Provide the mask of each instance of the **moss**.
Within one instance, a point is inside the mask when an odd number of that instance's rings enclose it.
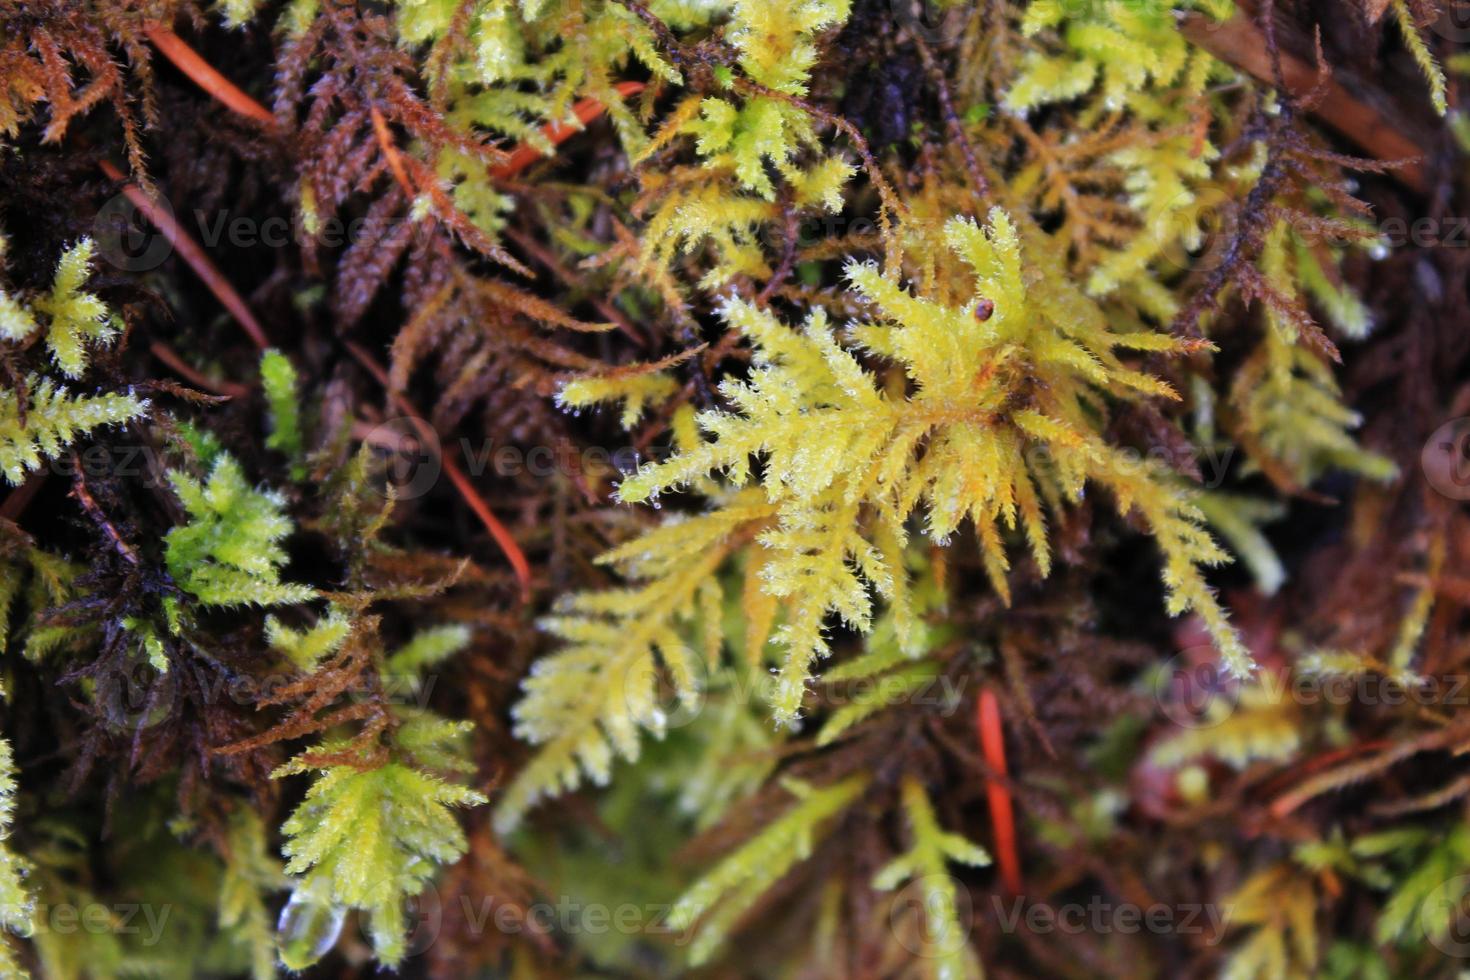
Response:
[[[1316,32],[1309,4],[1260,12],[1222,0],[889,4],[873,0],[419,0],[375,6],[315,0],[129,3],[0,3],[0,468],[12,490],[0,503],[0,972],[70,977],[406,972],[446,975],[614,974],[1153,975],[1430,975],[1446,944],[1466,847],[1453,816],[1470,783],[1443,768],[1462,749],[1466,528],[1454,487],[1455,417],[1463,412],[1465,269],[1451,248],[1394,242],[1378,216],[1462,211],[1464,56],[1430,28],[1437,0],[1366,2],[1349,31]],[[1108,928],[1058,944],[1003,920],[1012,893],[1037,911],[1075,900],[1235,908],[1216,936]],[[502,930],[501,906],[525,918],[558,890],[607,904],[663,904],[669,917],[599,937],[588,922]],[[114,927],[66,940],[42,909],[176,905],[153,942]],[[438,899],[440,931],[425,949],[409,913]],[[1419,480],[1418,441],[1434,431],[1435,472]]]

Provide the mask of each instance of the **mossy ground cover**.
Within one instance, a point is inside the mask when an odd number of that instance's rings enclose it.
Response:
[[[222,0],[0,0],[0,974],[66,978],[317,975],[536,976],[1222,976],[1238,978],[1457,976],[1467,957],[1470,541],[1470,363],[1465,31],[1437,0],[889,2],[878,0]]]

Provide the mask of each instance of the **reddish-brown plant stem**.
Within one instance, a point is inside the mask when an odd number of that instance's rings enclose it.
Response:
[[[1407,741],[1384,745],[1383,750],[1368,758],[1314,773],[1286,793],[1276,798],[1268,807],[1272,818],[1283,819],[1307,802],[1319,796],[1377,775],[1405,759],[1421,753],[1451,747],[1462,748],[1470,737],[1470,724],[1461,721],[1446,728],[1426,732]],[[1385,744],[1380,741],[1371,743],[1376,746]]]
[[[393,175],[408,200],[412,201],[416,198],[418,191],[408,174],[384,117],[377,106],[370,106],[370,115],[375,137]]]
[[[160,53],[208,94],[228,108],[267,127],[274,127],[275,121],[271,112],[229,80],[172,31],[160,24],[150,24],[143,31]]]
[[[72,459],[75,477],[71,495],[77,499],[86,513],[98,526],[112,543],[116,551],[131,565],[138,566],[140,562],[136,551],[126,540],[121,533],[96,502],[89,490],[86,483],[84,467],[80,463],[77,454],[73,452]]]
[[[443,471],[500,548],[510,563],[520,586],[522,602],[528,602],[530,598],[531,573],[528,561],[514,538],[475,489],[469,478],[449,456],[440,454]],[[348,351],[388,393],[396,408],[410,418],[423,435],[432,434],[433,429],[406,397],[392,390],[386,370],[373,359],[362,347],[349,340],[343,342]]]
[[[998,701],[993,690],[983,689],[978,700],[976,721],[979,740],[984,759],[997,778],[987,779],[986,793],[994,834],[996,856],[1003,888],[1012,895],[1022,895],[1023,886],[1017,847],[1012,797],[1005,783],[1008,773],[1004,744],[1004,735]]]
[[[966,169],[978,198],[984,200],[990,197],[990,186],[980,168],[976,155],[953,103],[944,71],[928,46],[920,37],[914,36],[914,43],[935,90],[947,129],[960,150],[965,163]]]
[[[270,346],[258,321],[244,301],[199,247],[168,213],[134,185],[124,185],[124,193],[164,235],[210,290],[232,315],[262,351]],[[530,593],[530,569],[524,554],[504,526],[493,514],[463,472],[449,458],[443,458],[443,468],[455,487],[506,555],[520,584],[523,600],[528,600]],[[386,373],[362,350],[349,342],[348,349],[387,390],[388,384]],[[405,399],[389,392],[401,409],[419,423],[427,424]],[[121,172],[106,160],[100,166],[114,181],[123,179]]]
[[[159,52],[202,89],[230,110],[264,125],[273,126],[275,121],[268,109],[231,82],[177,35],[161,25],[155,24],[145,28],[145,32]],[[554,146],[561,143],[598,117],[606,109],[599,100],[588,98],[576,102],[571,111],[581,125],[559,122],[548,123],[543,128],[544,135]],[[401,186],[412,198],[415,189],[392,142],[385,119],[376,107],[372,107],[371,113],[375,134],[387,157],[390,168]],[[511,179],[545,154],[530,144],[520,144],[513,148],[508,159],[491,170],[491,175],[501,180]],[[623,98],[628,98],[644,90],[645,82],[623,81],[613,86]]]
[[[569,123],[555,122],[547,123],[542,129],[543,134],[554,145],[560,144],[597,118],[605,109],[604,105],[596,99],[588,98],[573,104],[572,113],[582,125],[576,126]],[[527,143],[523,143],[513,148],[507,160],[491,169],[491,176],[501,180],[511,179],[544,155],[541,151]],[[613,86],[624,99],[639,93],[646,87],[642,82],[626,81],[618,83]]]
[[[1279,71],[1288,95],[1299,96],[1316,91],[1311,112],[1379,160],[1399,164],[1389,173],[1414,190],[1425,193],[1428,185],[1419,147],[1376,110],[1352,96],[1344,86],[1333,78],[1319,78],[1319,70],[1287,52],[1279,52]],[[1249,12],[1243,11],[1226,22],[1216,22],[1199,13],[1188,14],[1180,23],[1181,32],[1191,41],[1218,58],[1270,85],[1278,83],[1268,40]]]
[[[31,474],[19,487],[14,488],[0,505],[0,519],[17,522],[46,481],[47,472],[43,470]]]
[[[173,248],[244,330],[258,349],[265,350],[271,345],[263,328],[242,298],[200,247],[183,229],[168,210],[161,206],[139,187],[133,184],[124,184],[122,190],[129,200],[163,235]],[[124,176],[118,168],[109,161],[103,160],[99,164],[104,173],[114,181],[124,181]]]
[[[247,385],[229,381],[216,381],[207,377],[184,361],[182,357],[164,342],[155,340],[149,343],[149,350],[159,361],[198,388],[229,398],[246,396],[250,390]]]
[[[575,289],[583,285],[572,271],[567,268],[548,248],[542,245],[528,234],[508,225],[502,233],[535,260],[545,267],[564,283]],[[605,320],[613,323],[634,343],[641,348],[648,348],[649,342],[626,317],[604,297],[599,295],[587,295],[587,299]]]

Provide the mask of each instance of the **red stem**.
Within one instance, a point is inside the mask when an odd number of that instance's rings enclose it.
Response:
[[[45,470],[33,472],[19,487],[13,488],[0,506],[0,518],[17,523],[25,510],[46,481],[47,474]]]
[[[408,176],[401,157],[394,144],[392,136],[385,119],[377,106],[370,106],[370,116],[376,138],[394,177],[400,186],[407,199],[411,202],[417,197],[418,190]]]
[[[979,740],[984,758],[994,775],[987,780],[986,793],[993,827],[996,855],[1003,887],[1010,895],[1020,895],[1023,890],[1020,866],[1017,849],[1012,797],[1005,783],[1008,772],[1004,744],[1003,728],[997,699],[991,689],[983,689],[978,700],[976,721]]]
[[[232,111],[267,126],[274,126],[275,118],[266,107],[243,91],[217,70],[184,41],[161,24],[152,24],[143,30],[162,55],[207,93]],[[606,109],[598,99],[586,98],[575,103],[571,110],[581,126],[556,121],[545,124],[541,131],[553,145],[559,145],[598,117]],[[394,176],[411,198],[416,192],[392,143],[386,122],[377,108],[372,106],[371,111],[375,133],[386,154]],[[491,176],[503,180],[511,179],[545,154],[529,144],[522,143],[513,148],[505,161],[491,169]],[[643,82],[623,81],[613,86],[624,99],[637,94],[647,86]]]
[[[1393,743],[1389,739],[1366,741],[1325,751],[1304,761],[1273,782],[1283,782],[1289,776],[1289,785],[1301,783],[1305,778],[1344,760],[1390,747]],[[1295,786],[1291,790],[1283,792],[1269,806],[1269,813],[1273,818],[1282,819],[1288,816],[1299,806],[1307,801],[1308,797],[1297,797]],[[1274,785],[1269,792],[1275,793]]]
[[[149,350],[157,359],[198,388],[228,397],[243,397],[249,394],[250,388],[244,384],[228,381],[214,381],[195,369],[182,359],[173,349],[163,342],[154,340],[149,346]]]
[[[161,207],[140,188],[132,184],[125,184],[122,189],[124,194],[164,236],[175,250],[225,308],[234,317],[260,350],[268,349],[270,343],[261,325],[243,299],[200,247],[184,230],[169,211]],[[121,181],[125,178],[120,169],[104,159],[99,164],[104,173],[113,181]]]
[[[582,125],[574,126],[568,123],[556,122],[546,123],[541,131],[554,146],[560,144],[597,118],[606,109],[598,99],[586,98],[575,103],[572,112]],[[492,177],[504,180],[512,178],[544,155],[541,151],[525,142],[513,148],[507,160],[491,169]],[[622,97],[627,98],[640,92],[646,87],[643,82],[625,81],[615,84],[615,88]]]
[[[274,126],[275,118],[266,107],[243,91],[217,70],[184,41],[160,23],[146,26],[144,31],[160,53],[207,93],[232,111],[267,126]],[[586,98],[574,104],[572,111],[581,126],[557,121],[545,124],[541,131],[554,146],[560,144],[597,118],[606,109],[598,99]],[[520,144],[512,149],[507,160],[491,169],[491,175],[499,179],[510,179],[543,156],[542,152],[529,144]],[[371,109],[376,136],[383,145],[396,178],[412,196],[412,187],[392,145],[385,122],[376,107]],[[644,90],[645,82],[625,81],[613,85],[620,96],[628,98]]]
[[[203,252],[168,213],[154,204],[138,187],[126,185],[123,192],[165,236],[182,257],[262,350],[270,346],[263,330],[243,300]],[[211,96],[235,112],[269,127],[275,124],[271,112],[232,83],[175,34],[159,23],[145,27],[145,32],[160,53]],[[529,601],[531,576],[528,561],[511,535],[475,490],[468,477],[451,458],[442,457],[443,471],[506,555],[520,584],[523,601]],[[397,181],[411,197],[414,190],[381,113],[374,106],[371,117],[375,133]],[[505,162],[491,169],[492,177],[510,179],[544,155],[538,150],[524,143],[514,148]],[[392,392],[382,369],[358,346],[348,341],[347,348],[384,385],[399,408],[422,425],[427,424],[402,396]],[[603,103],[591,98],[577,101],[572,112],[584,127],[604,111]],[[544,125],[543,132],[553,145],[560,144],[582,128],[568,123],[554,122]],[[626,80],[614,86],[624,99],[644,90],[645,83]],[[124,179],[119,169],[104,161],[101,166],[112,180]]]
[[[214,98],[233,111],[268,127],[273,127],[275,122],[271,112],[224,76],[180,38],[162,24],[152,24],[144,28],[144,32],[157,49],[182,72]]]
[[[509,531],[495,516],[487,504],[475,489],[469,478],[450,457],[440,453],[442,468],[456,489],[496,542],[511,565],[520,586],[522,602],[530,602],[531,571],[526,557]],[[408,399],[392,389],[386,371],[360,346],[350,340],[344,342],[346,349],[385,389],[396,407],[414,422],[421,429],[432,433],[432,429]]]
[[[165,209],[160,207],[135,185],[124,185],[123,190],[130,200],[159,230],[262,351],[270,346],[262,328],[249,307],[203,251]],[[526,558],[503,524],[498,521],[462,471],[447,457],[442,460],[445,473],[506,555],[520,584],[523,601],[528,601],[530,594],[530,569]],[[370,371],[385,388],[389,388],[386,374],[356,345],[348,342],[348,348]],[[393,398],[402,410],[421,424],[427,424],[405,399],[395,394]],[[109,178],[119,182],[124,176],[114,165],[104,160],[99,164]]]

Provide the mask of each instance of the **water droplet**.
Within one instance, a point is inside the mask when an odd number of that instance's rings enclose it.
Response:
[[[334,946],[340,934],[346,913],[346,908],[322,900],[303,886],[296,889],[280,914],[277,926],[281,962],[290,970],[301,970],[313,964]]]

